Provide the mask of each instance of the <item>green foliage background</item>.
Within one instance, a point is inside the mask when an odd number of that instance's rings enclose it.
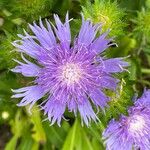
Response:
[[[135,96],[134,92],[140,95],[145,87],[150,88],[150,0],[115,0],[117,1],[109,0],[97,0],[93,1],[87,0],[0,0],[0,150],[61,150],[105,150],[104,140],[100,137],[103,131],[112,117],[117,119],[121,113],[128,115],[127,114],[127,108],[132,105],[132,100]],[[69,11],[70,18],[75,18],[71,23],[72,36],[75,36],[78,32],[81,22],[81,17],[80,13],[82,12],[85,17],[90,19],[97,23],[102,20],[100,20],[95,17],[104,16],[102,19],[106,19],[106,25],[104,28],[105,31],[107,27],[112,28],[111,36],[115,36],[118,47],[111,46],[105,54],[108,57],[117,57],[130,56],[126,59],[130,64],[129,71],[115,76],[119,77],[122,82],[118,85],[118,89],[115,94],[107,90],[106,92],[112,99],[109,103],[109,107],[105,109],[105,112],[100,110],[99,114],[100,122],[96,124],[92,123],[89,127],[81,126],[81,121],[79,116],[75,119],[73,115],[67,112],[66,112],[65,117],[69,120],[67,121],[63,120],[61,128],[56,125],[50,126],[49,121],[41,121],[46,117],[39,111],[37,106],[34,107],[31,115],[27,112],[28,107],[24,108],[18,108],[16,105],[18,101],[10,98],[12,94],[11,89],[21,87],[28,84],[30,80],[20,75],[13,73],[9,70],[17,64],[11,59],[20,59],[20,56],[11,44],[12,41],[17,39],[17,34],[22,34],[24,29],[30,32],[27,24],[38,20],[40,16],[42,19],[47,18],[53,21],[53,13],[57,13],[63,20],[67,11]],[[109,24],[107,24],[107,20],[109,20]]]

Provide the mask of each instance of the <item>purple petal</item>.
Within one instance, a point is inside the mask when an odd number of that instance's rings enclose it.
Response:
[[[107,32],[102,34],[101,36],[94,40],[90,47],[90,50],[91,48],[93,52],[94,51],[96,53],[101,53],[106,49],[109,47],[109,42],[113,39],[105,39],[105,38],[109,32],[110,31]]]
[[[68,102],[68,109],[70,112],[74,112],[74,113],[76,117],[77,111],[77,103],[75,99],[76,98],[71,98]]]
[[[130,140],[126,134],[123,132],[126,132],[119,122],[118,122],[113,119],[112,119],[109,124],[108,126],[103,133],[103,137],[105,140],[106,146],[106,150],[131,150],[132,148],[132,140]]]
[[[102,91],[95,89],[93,90],[91,90],[89,95],[93,102],[96,106],[100,106],[103,110],[104,108],[107,104],[107,103],[109,100],[109,99]]]
[[[98,28],[101,26],[97,24],[93,26],[93,25],[88,19],[86,22],[82,16],[82,23],[80,31],[78,37],[78,44],[83,44],[87,46],[90,44],[91,44],[91,43],[94,39],[98,29]]]
[[[30,29],[31,29],[36,36],[42,47],[48,50],[51,50],[55,45],[56,47],[56,40],[53,32],[51,28],[50,24],[46,19],[46,25],[47,23],[48,30],[45,28],[41,20],[40,18],[40,28],[35,22],[34,25],[29,24]]]
[[[100,76],[99,82],[101,87],[113,90],[116,90],[118,82],[119,82],[119,80],[110,76],[111,75],[105,75],[101,77]]]
[[[114,58],[106,60],[103,61],[104,65],[104,69],[103,67],[104,70],[102,70],[108,73],[113,73],[120,72],[124,71],[124,67],[126,67],[130,65],[126,62],[122,60],[125,58]]]
[[[147,90],[145,89],[142,96],[138,99],[137,100],[135,103],[135,105],[143,105],[149,108],[150,111],[150,89]]]
[[[45,94],[45,93],[42,88],[43,87],[41,87],[37,85],[34,86],[32,86],[21,88],[16,90],[12,90],[15,94],[11,97],[14,98],[20,98],[24,97],[23,98],[21,101],[18,105],[19,106],[25,106],[29,104],[30,104],[30,106],[29,111],[35,103],[37,101],[42,98]]]
[[[62,118],[65,111],[66,105],[59,100],[55,99],[52,95],[48,100],[46,104],[43,106],[44,112],[44,113],[48,115],[48,118],[51,123],[52,126],[55,122],[57,122],[57,123],[60,127],[60,123]]]
[[[12,45],[16,47],[19,51],[20,52],[22,52],[34,58],[38,58],[39,55],[41,55],[40,52],[43,48],[39,45],[31,38],[29,39],[25,38],[22,40],[18,40],[13,42]]]
[[[55,22],[57,27],[57,29],[54,27],[56,34],[61,43],[64,49],[65,47],[68,51],[70,48],[71,36],[69,22],[69,16],[67,12],[66,16],[66,19],[64,24],[61,22],[59,17],[57,16],[59,15],[54,15]]]
[[[90,124],[88,123],[92,121],[90,120],[94,120],[96,123],[96,119],[97,121],[98,119],[92,108],[91,104],[89,103],[88,99],[84,98],[86,97],[81,96],[80,99],[81,103],[79,104],[78,105],[78,109],[80,113],[82,121],[88,126]],[[83,123],[82,124],[83,126]]]
[[[15,60],[13,60],[17,62],[21,65],[14,67],[16,68],[11,69],[11,71],[23,74],[24,76],[31,77],[38,76],[38,72],[39,73],[41,68],[34,64],[29,61],[23,57],[22,56],[23,60],[28,64],[23,63],[19,61]]]

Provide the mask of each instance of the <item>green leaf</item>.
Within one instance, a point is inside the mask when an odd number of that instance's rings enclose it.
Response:
[[[80,126],[76,118],[76,121],[75,121],[73,126],[70,130],[64,143],[62,150],[74,150],[75,148],[79,150],[81,149],[81,133]]]
[[[6,144],[5,149],[6,150],[16,150],[17,140],[18,142],[18,136],[16,135],[12,137],[10,141]]]
[[[92,139],[92,145],[94,150],[105,150],[105,149],[101,140],[99,136],[99,140],[98,140],[95,138]]]
[[[89,140],[89,139],[84,130],[82,130],[82,135],[83,139],[82,140],[83,144],[81,145],[83,145],[82,150],[94,150],[92,144]]]
[[[20,146],[16,149],[21,150],[31,150],[33,144],[33,140],[31,136],[31,134],[29,128],[25,130],[27,131],[23,133],[25,134],[22,135],[21,142],[19,145]],[[35,148],[34,150],[36,150]]]
[[[28,125],[27,120],[25,120],[25,116],[24,118],[21,111],[18,111],[16,114],[15,119],[10,121],[11,128],[12,132],[14,135],[10,140],[6,146],[6,150],[16,150],[17,143],[19,138],[23,135],[29,130],[27,130],[28,128],[29,123]]]
[[[61,149],[62,146],[64,142],[64,138],[65,139],[68,132],[70,128],[70,127],[67,121],[62,122],[62,126],[60,127],[59,127],[56,125],[50,126],[50,122],[48,121],[44,122],[43,121],[43,125],[47,139],[47,142],[45,146],[45,149],[53,149],[52,146],[58,148],[56,149]],[[51,148],[50,146],[51,144]]]
[[[33,112],[31,116],[30,117],[32,118],[30,118],[33,125],[32,133],[33,131],[32,135],[33,139],[38,142],[43,143],[47,142],[46,141],[46,136],[43,128],[42,121],[40,116],[40,112],[38,108],[36,107],[38,106],[34,106],[32,110]]]

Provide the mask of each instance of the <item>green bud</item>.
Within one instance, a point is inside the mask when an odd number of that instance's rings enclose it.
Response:
[[[126,25],[123,20],[123,18],[125,14],[123,10],[119,8],[117,2],[113,2],[101,0],[95,0],[93,4],[92,5],[89,1],[84,8],[83,6],[82,9],[82,11],[84,16],[86,19],[90,19],[95,23],[102,23],[103,25],[102,32],[104,32],[108,30],[109,29],[111,29],[110,36],[119,36],[123,34],[124,33],[123,29]]]
[[[147,9],[147,10],[143,8],[142,9],[139,13],[138,11],[137,18],[133,21],[135,24],[136,25],[134,29],[135,35],[136,36],[140,37],[143,36],[147,38],[149,38],[150,36],[150,10]]]

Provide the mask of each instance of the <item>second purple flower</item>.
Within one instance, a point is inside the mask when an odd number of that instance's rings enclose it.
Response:
[[[82,120],[87,126],[91,120],[95,121],[98,119],[92,107],[91,102],[97,107],[104,108],[109,100],[109,99],[103,92],[104,89],[108,89],[115,90],[117,86],[119,80],[113,77],[111,74],[124,71],[123,68],[128,66],[127,62],[123,61],[123,58],[118,58],[106,59],[99,55],[100,54],[111,45],[111,39],[107,39],[106,37],[108,33],[104,33],[96,38],[96,33],[102,27],[99,25],[93,25],[89,20],[85,21],[82,17],[82,23],[81,28],[78,35],[75,40],[71,42],[71,38],[68,14],[66,16],[65,23],[62,23],[57,15],[54,15],[56,26],[51,27],[50,23],[46,20],[46,27],[42,23],[41,19],[38,26],[35,22],[33,25],[29,24],[30,28],[35,35],[29,35],[25,30],[25,35],[18,35],[20,38],[20,40],[14,41],[13,44],[18,50],[21,53],[29,56],[36,60],[36,64],[29,61],[22,55],[23,62],[15,60],[19,65],[15,67],[12,71],[23,74],[24,76],[31,77],[35,77],[34,85],[25,87],[18,89],[12,91],[15,93],[12,98],[22,98],[22,99],[18,106],[24,106],[30,104],[30,108],[31,107],[46,94],[48,94],[48,98],[46,103],[42,104],[42,108],[50,121],[53,125],[56,121],[59,126],[61,121],[61,120],[67,107],[70,112],[74,112],[75,116],[79,110]]]
[[[142,96],[135,101],[134,106],[130,107],[128,110],[128,116],[126,116],[122,115],[119,119],[118,121],[114,119],[112,119],[107,127],[103,133],[103,138],[105,139],[106,149],[107,150],[149,150],[150,148],[150,102],[150,90],[145,90]]]

